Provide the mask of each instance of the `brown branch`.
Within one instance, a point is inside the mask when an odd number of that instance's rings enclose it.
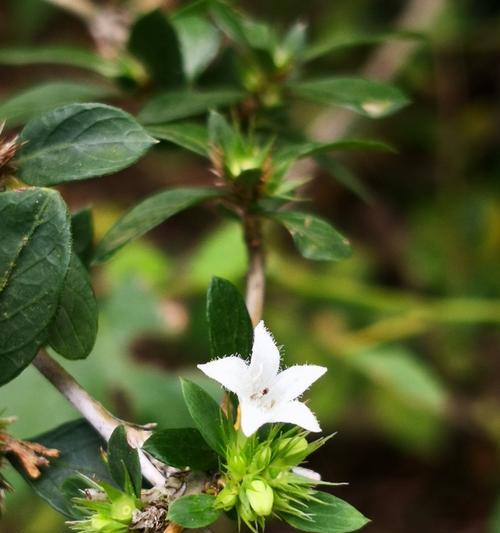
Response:
[[[259,218],[254,215],[246,214],[244,217],[244,237],[246,245],[248,257],[247,285],[246,294],[246,304],[253,324],[255,327],[262,318],[265,293],[265,260],[262,237],[261,222]]]

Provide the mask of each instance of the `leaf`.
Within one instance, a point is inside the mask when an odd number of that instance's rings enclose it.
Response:
[[[144,446],[145,450],[161,461],[174,467],[181,468],[189,467],[193,470],[206,471],[217,468],[218,460],[217,456],[207,444],[199,431],[193,428],[180,428],[178,429],[167,429],[155,431],[151,437],[147,440]]]
[[[74,512],[69,505],[63,491],[63,485],[67,479],[82,474],[96,481],[112,482],[108,472],[102,460],[100,451],[105,442],[84,419],[66,423],[42,435],[30,439],[50,448],[54,448],[60,450],[60,457],[51,461],[50,467],[46,469],[38,480],[32,480],[26,476],[23,469],[16,463],[13,464],[19,472],[40,496],[56,510],[69,518],[74,518],[78,519],[80,515]]]
[[[169,507],[167,518],[174,523],[187,528],[199,528],[206,527],[213,523],[219,518],[221,511],[214,508],[215,497],[207,494],[192,495],[184,496],[175,500]]]
[[[170,91],[161,93],[148,102],[138,115],[139,120],[144,124],[148,125],[153,124],[160,124],[198,115],[202,114],[213,108],[226,107],[239,101],[244,97],[241,92],[230,89],[221,88],[201,91]]]
[[[293,527],[299,530],[316,533],[346,533],[356,531],[362,528],[370,521],[351,505],[339,498],[324,492],[317,491],[312,495],[320,501],[307,502],[305,507],[301,507],[301,511],[311,516],[308,518],[304,518],[289,514],[282,514],[285,521]]]
[[[213,398],[199,386],[189,380],[181,379],[182,392],[189,412],[195,425],[208,445],[216,452],[220,455],[224,457],[225,449],[224,426],[226,420],[220,408]]]
[[[214,277],[208,290],[207,299],[207,316],[212,357],[218,357],[238,354],[243,357],[249,356],[252,352],[253,340],[253,326],[244,300],[237,288],[227,280]]]
[[[25,123],[32,118],[56,107],[72,103],[90,101],[101,100],[117,94],[115,89],[99,84],[91,83],[83,80],[78,82],[70,81],[61,81],[45,82],[26,89],[0,104],[0,119],[7,121],[9,127],[14,127]]]
[[[204,157],[208,157],[209,152],[208,131],[205,127],[195,123],[190,123],[185,122],[181,123],[170,123],[147,127],[148,132],[157,139],[168,141],[172,143]]]
[[[285,212],[276,212],[269,215],[269,217],[283,224],[292,236],[297,247],[302,255],[308,259],[317,260],[329,260],[336,261],[350,257],[351,253],[351,248],[347,239],[339,233],[326,221],[314,215],[295,211],[289,211]]]
[[[371,118],[380,118],[394,113],[409,103],[408,98],[396,87],[391,84],[354,77],[334,77],[313,81],[307,81],[288,85],[293,94],[302,98],[330,106],[338,106],[346,108]]]
[[[234,144],[234,140],[237,134],[226,119],[221,113],[212,110],[209,115],[208,122],[209,145],[220,147],[224,152]]]
[[[221,195],[221,191],[211,188],[180,188],[178,189],[165,190],[153,195],[139,203],[119,219],[104,236],[95,250],[94,263],[100,263],[108,259],[129,242],[139,237],[177,213],[195,204]]]
[[[31,189],[0,193],[0,218],[2,222],[0,226],[0,384],[4,384],[14,378],[30,363],[47,339],[47,328],[55,314],[69,264],[71,252],[70,224],[67,209],[60,195],[55,191],[44,189]]]
[[[53,185],[64,182],[100,176],[118,171],[135,163],[156,142],[135,120],[131,115],[119,109],[102,104],[74,104],[55,109],[29,122],[21,132],[20,139],[24,144],[19,151],[16,160],[19,170],[19,177],[25,182],[32,185]]]
[[[124,426],[118,426],[112,433],[108,443],[108,463],[111,474],[117,485],[127,492],[127,486],[130,482],[136,496],[140,497],[142,482],[142,475],[138,452],[137,450],[129,445],[127,438],[126,430]]]
[[[144,15],[137,20],[132,27],[128,45],[130,52],[143,62],[153,79],[161,85],[172,87],[184,85],[185,80],[183,70],[183,60],[181,55],[180,44],[176,32],[163,12],[158,9]]]
[[[98,310],[94,292],[90,280],[89,275],[78,257],[72,254],[68,270],[61,294],[58,308],[53,320],[48,329],[49,337],[48,342],[55,351],[66,358],[74,360],[86,358],[91,352],[96,341],[98,324]]]
[[[94,227],[92,212],[90,208],[84,208],[72,214],[71,221],[71,231],[72,235],[73,251],[80,259],[85,266],[87,266],[90,260],[93,251]]]

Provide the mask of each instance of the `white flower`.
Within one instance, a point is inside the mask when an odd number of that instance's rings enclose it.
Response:
[[[249,437],[264,424],[281,422],[294,424],[312,432],[319,432],[321,429],[315,416],[308,407],[296,399],[314,382],[326,372],[326,368],[315,365],[296,365],[279,372],[280,360],[280,353],[272,336],[261,321],[255,329],[251,359],[249,363],[237,356],[224,357],[198,366],[206,375],[222,384],[225,388],[238,396],[241,412],[241,427],[244,434]]]

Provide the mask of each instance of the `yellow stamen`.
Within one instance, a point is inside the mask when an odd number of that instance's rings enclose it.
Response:
[[[240,405],[238,405],[237,412],[236,420],[234,426],[234,428],[237,432],[240,428],[241,424],[241,410]]]

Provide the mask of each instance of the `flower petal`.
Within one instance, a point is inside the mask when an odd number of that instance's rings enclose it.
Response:
[[[254,340],[250,365],[251,374],[254,380],[261,382],[263,388],[275,379],[278,373],[280,364],[280,352],[271,334],[266,328],[262,320],[254,329]]]
[[[278,403],[290,401],[300,396],[306,390],[320,377],[327,371],[327,368],[315,365],[296,365],[286,369],[278,375],[270,391],[270,398],[274,399]]]
[[[270,411],[267,417],[269,422],[280,422],[294,424],[311,432],[320,432],[321,429],[315,416],[309,408],[302,402],[296,400],[289,402],[280,404]]]
[[[250,400],[240,398],[241,428],[245,436],[249,437],[258,430],[261,426],[270,421],[268,418],[269,412],[258,407]]]
[[[249,372],[249,368],[243,359],[235,356],[230,356],[211,361],[207,363],[197,365],[199,369],[212,379],[219,382],[224,387],[228,390],[238,395],[246,395],[249,390],[249,385],[250,379]]]

